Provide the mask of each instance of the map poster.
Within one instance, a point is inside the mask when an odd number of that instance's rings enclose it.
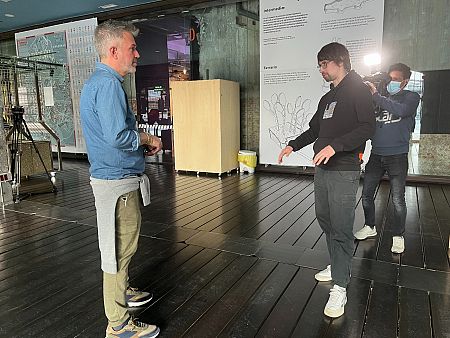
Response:
[[[60,138],[63,152],[86,153],[84,140],[81,127],[79,111],[79,102],[82,86],[93,71],[98,58],[93,41],[94,31],[97,25],[97,19],[93,18],[17,33],[15,34],[17,56],[22,57],[27,57],[33,60],[60,64],[64,67],[55,67],[54,72],[38,73],[42,92],[48,94],[42,97],[52,102],[42,102],[44,122],[52,128]],[[37,121],[37,108],[34,82],[24,77],[21,81],[19,90],[20,94],[19,103],[25,107],[25,118],[33,122]],[[50,139],[48,133],[44,137]]]
[[[288,142],[309,128],[309,122],[315,112],[320,99],[329,89],[329,83],[324,81],[317,68],[317,54],[321,47],[331,42],[343,43],[349,51],[353,69],[361,75],[369,75],[373,70],[363,62],[364,56],[375,53],[381,53],[384,6],[384,0],[328,0],[306,1],[272,0],[260,0],[260,142],[260,164],[277,164],[278,155]],[[283,160],[283,165],[312,166],[313,151],[311,144],[301,150],[293,153]]]

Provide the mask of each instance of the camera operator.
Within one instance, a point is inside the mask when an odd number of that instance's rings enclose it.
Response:
[[[415,117],[420,98],[419,94],[404,89],[408,83],[411,75],[411,70],[406,64],[398,63],[390,66],[388,73],[391,79],[387,84],[386,89],[388,94],[384,96],[380,94],[375,85],[370,82],[365,82],[372,93],[373,101],[377,107],[377,113],[376,120],[377,126],[375,134],[372,139],[372,148],[370,158],[365,168],[364,181],[362,199],[365,218],[365,226],[354,234],[357,240],[361,240],[378,235],[375,226],[375,215],[374,194],[381,178],[386,171],[389,178],[394,208],[394,215],[392,227],[393,238],[391,252],[401,254],[404,250],[404,241],[403,234],[405,230],[406,211],[405,194],[405,187],[408,165],[409,140],[415,124]]]

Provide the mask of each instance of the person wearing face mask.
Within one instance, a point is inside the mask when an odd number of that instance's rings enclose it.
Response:
[[[394,209],[394,215],[391,226],[392,238],[391,252],[401,254],[404,250],[404,239],[405,223],[407,210],[405,200],[405,188],[408,164],[409,140],[415,125],[415,117],[420,98],[419,94],[404,89],[408,83],[412,72],[409,67],[402,63],[397,63],[390,66],[388,73],[391,79],[387,86],[388,96],[381,96],[373,83],[365,82],[372,94],[373,101],[377,107],[376,114],[376,120],[377,126],[375,134],[372,139],[372,148],[370,157],[365,170],[362,198],[365,220],[365,225],[354,234],[356,239],[361,240],[376,236],[374,194],[382,176],[386,173],[389,178]]]

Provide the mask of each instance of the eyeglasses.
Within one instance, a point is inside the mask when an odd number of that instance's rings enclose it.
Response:
[[[324,61],[319,62],[317,66],[317,67],[319,70],[322,69],[326,69],[329,63],[333,61],[331,60],[332,61],[328,60],[324,60]]]

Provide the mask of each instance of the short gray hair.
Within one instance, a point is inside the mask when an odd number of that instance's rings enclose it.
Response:
[[[107,20],[96,27],[94,34],[94,41],[96,49],[101,59],[107,55],[108,44],[114,40],[121,39],[124,33],[129,32],[136,38],[140,30],[132,24],[128,22],[113,20]]]

